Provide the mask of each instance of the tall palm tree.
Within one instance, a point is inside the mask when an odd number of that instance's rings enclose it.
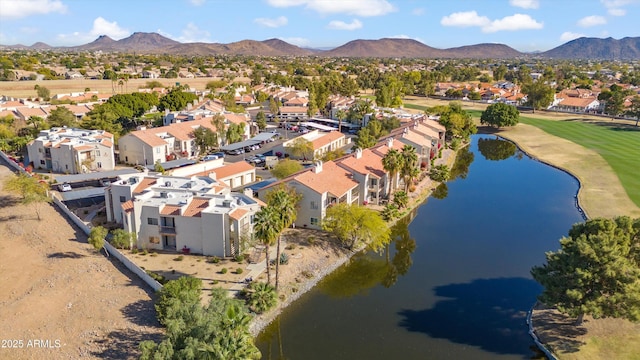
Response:
[[[338,127],[340,133],[342,131],[341,126],[342,126],[342,122],[347,116],[347,112],[344,110],[343,109],[339,109],[336,113],[336,117],[337,117],[339,121],[339,125]]]
[[[411,182],[417,175],[416,171],[418,166],[418,156],[416,150],[413,146],[409,145],[404,145],[401,154],[402,160],[403,158],[402,165],[400,171],[405,183],[405,192],[408,193],[409,186]]]
[[[279,281],[279,267],[281,252],[281,233],[287,228],[293,224],[297,216],[296,207],[299,197],[293,189],[282,187],[269,193],[268,200],[268,206],[274,209],[279,220],[279,225],[277,239],[276,266],[276,273],[275,288],[278,289]]]
[[[256,213],[254,223],[254,233],[257,238],[265,247],[267,279],[267,283],[270,283],[270,270],[269,247],[275,243],[278,236],[279,219],[274,207],[267,206],[263,208],[258,212]]]
[[[400,172],[403,166],[403,158],[401,154],[398,150],[394,149],[390,149],[385,155],[382,159],[383,169],[389,173],[390,182],[390,186],[389,193],[391,194],[396,186],[396,181],[398,173]]]

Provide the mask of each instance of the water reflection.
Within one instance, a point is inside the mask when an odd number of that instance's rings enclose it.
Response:
[[[436,199],[445,199],[448,195],[448,187],[446,183],[442,183],[436,187],[430,196]]]
[[[459,150],[456,156],[456,160],[450,172],[450,180],[462,179],[466,179],[468,174],[470,165],[472,164],[475,158],[474,153],[470,150],[471,146],[467,146],[464,148]]]
[[[481,154],[488,160],[496,161],[508,159],[516,154],[517,149],[516,145],[510,142],[496,137],[495,139],[489,138],[482,138],[478,139],[478,149]]]

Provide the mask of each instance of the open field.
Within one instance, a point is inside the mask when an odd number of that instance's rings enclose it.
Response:
[[[101,93],[129,93],[145,86],[147,82],[154,81],[158,81],[167,86],[172,86],[179,82],[182,85],[188,85],[199,90],[204,90],[207,83],[214,80],[220,80],[221,78],[207,77],[209,78],[200,78],[186,79],[182,78],[170,79],[159,78],[157,79],[130,79],[122,89],[116,84],[113,84],[111,80],[72,79],[68,80],[19,81],[0,81],[0,96],[4,95],[12,97],[23,98],[33,97],[37,96],[33,86],[37,85],[43,86],[51,90],[51,95],[75,92],[84,92],[86,88]],[[234,82],[249,82],[249,78],[235,78]]]

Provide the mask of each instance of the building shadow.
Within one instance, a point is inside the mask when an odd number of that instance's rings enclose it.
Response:
[[[432,307],[422,310],[403,309],[398,313],[403,317],[399,325],[412,332],[420,332],[432,337],[481,348],[486,351],[498,354],[518,354],[529,357],[535,355],[528,349],[533,342],[528,333],[528,327],[526,323],[526,315],[542,289],[534,280],[522,278],[497,278],[495,279],[477,279],[469,283],[444,285],[434,288],[436,297],[443,298]]]

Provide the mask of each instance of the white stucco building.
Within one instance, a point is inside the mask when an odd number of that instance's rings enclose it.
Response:
[[[34,169],[50,170],[59,173],[75,174],[93,171],[106,171],[113,170],[115,166],[114,149],[114,139],[113,135],[103,130],[90,130],[61,127],[56,127],[40,131],[38,137],[27,145],[29,161],[33,163]]]

